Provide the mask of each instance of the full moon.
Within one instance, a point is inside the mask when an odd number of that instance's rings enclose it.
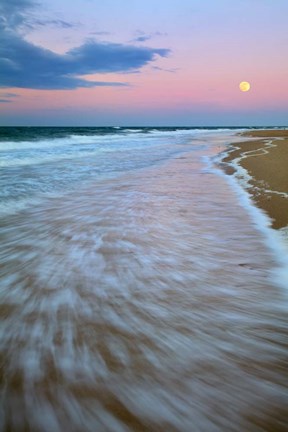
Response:
[[[239,87],[242,92],[246,92],[250,90],[250,84],[251,83],[247,82],[244,81],[240,83],[239,86]]]

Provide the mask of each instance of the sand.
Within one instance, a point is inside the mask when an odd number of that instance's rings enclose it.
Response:
[[[246,169],[249,174],[252,178],[249,182],[249,192],[258,207],[265,211],[271,219],[271,226],[276,229],[284,228],[288,226],[288,130],[255,130],[243,133],[240,135],[254,139],[232,145],[228,156],[223,159],[225,171],[229,174],[235,174],[235,171],[231,165],[231,162],[236,159],[241,166]]]

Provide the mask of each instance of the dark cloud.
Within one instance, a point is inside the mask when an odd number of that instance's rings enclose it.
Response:
[[[99,42],[90,40],[78,47],[72,49],[64,54],[59,54],[31,43],[24,39],[16,30],[30,21],[25,18],[25,12],[35,4],[29,0],[1,0],[0,36],[1,40],[0,51],[0,88],[11,87],[41,89],[74,89],[80,87],[109,86],[122,86],[128,84],[117,82],[97,81],[89,81],[80,77],[87,74],[102,73],[130,73],[153,61],[158,56],[166,57],[170,51],[166,49],[158,49],[120,44]],[[61,26],[69,25],[63,21]]]
[[[93,41],[89,41],[79,47],[73,49],[62,55],[29,43],[17,35],[3,32],[2,37],[2,42],[0,48],[0,87],[10,87],[44,89],[73,89],[79,87],[92,87],[100,85],[124,85],[121,83],[117,83],[88,81],[78,76],[96,73],[121,72],[129,72],[142,67],[153,60],[156,55],[165,56],[168,54],[168,50],[162,49],[154,49],[109,43],[98,43]]]
[[[38,27],[49,26],[67,29],[78,27],[80,26],[80,23],[74,23],[68,22],[64,20],[58,19],[42,18],[40,19],[33,14],[34,10],[36,9],[37,3],[31,0],[0,0],[0,28],[8,30],[24,30],[24,32],[28,30],[32,30]]]
[[[12,101],[8,99],[1,99],[0,97],[0,103],[11,103]]]
[[[82,46],[73,49],[68,52],[67,55],[73,62],[77,69],[77,73],[81,74],[97,72],[119,72],[130,71],[142,67],[152,60],[154,60],[156,55],[164,57],[167,56],[169,51],[166,49],[157,49],[142,47],[134,47],[129,45],[125,45],[113,43],[98,43],[93,41],[89,41]]]
[[[27,18],[27,12],[35,7],[36,3],[32,0],[0,0],[0,30],[6,29],[11,30],[19,29],[26,22]]]

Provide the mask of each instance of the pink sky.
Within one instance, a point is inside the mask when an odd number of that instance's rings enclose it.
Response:
[[[255,0],[245,0],[233,2],[227,0],[181,1],[159,1],[156,6],[151,0],[145,2],[140,9],[130,0],[119,6],[119,0],[110,0],[101,5],[89,0],[75,0],[72,8],[70,2],[62,1],[60,6],[54,0],[29,9],[23,9],[25,21],[18,27],[13,26],[13,14],[20,13],[10,9],[11,29],[5,28],[7,45],[12,42],[16,45],[13,61],[19,67],[23,67],[23,75],[6,72],[2,79],[2,87],[0,91],[0,125],[7,125],[103,125],[206,125],[288,125],[288,34],[286,18],[288,14],[288,2],[283,0],[275,2]],[[105,50],[118,46],[131,47],[135,56],[140,55],[138,65],[124,64],[121,70],[110,71],[108,52],[104,70],[97,71],[97,64],[91,68],[88,49],[81,48],[74,61],[75,70],[68,70],[68,74],[89,81],[127,83],[126,87],[106,86],[85,88],[80,84],[68,89],[61,89],[62,76],[57,84],[57,65],[46,73],[50,52],[63,56],[68,50],[85,45],[88,39],[92,44],[105,42]],[[23,60],[16,50],[21,44],[29,50],[33,46],[47,49],[35,54],[38,58],[32,58],[30,67],[28,58]],[[238,86],[242,80],[251,82],[251,91],[242,94]],[[39,81],[50,74],[52,69],[53,83],[45,82],[46,89],[39,89]],[[142,59],[141,47],[148,47],[151,59]],[[9,37],[9,29],[18,35],[17,43]],[[99,49],[94,56],[101,59]],[[75,65],[79,58],[83,66]],[[85,73],[86,61],[90,69]],[[5,61],[5,51],[1,59]]]

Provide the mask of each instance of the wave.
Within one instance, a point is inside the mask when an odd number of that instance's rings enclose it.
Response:
[[[125,128],[117,129],[118,133],[112,132],[110,133],[111,128],[105,134],[99,133],[80,133],[68,134],[62,137],[54,137],[52,133],[49,139],[47,136],[43,137],[40,132],[37,140],[33,139],[27,140],[25,135],[22,140],[17,139],[0,141],[0,156],[2,159],[2,166],[5,165],[3,152],[4,153],[17,151],[36,150],[38,153],[41,149],[47,151],[50,149],[62,148],[64,150],[66,148],[71,150],[71,146],[92,146],[95,150],[95,145],[103,149],[114,144],[127,144],[127,138],[135,136],[136,140],[140,136],[163,136],[192,135],[199,133],[209,132],[209,130],[185,129],[170,130],[150,129],[146,128],[142,129],[127,129]],[[129,141],[130,145],[133,141]],[[15,153],[11,153],[12,156]]]

